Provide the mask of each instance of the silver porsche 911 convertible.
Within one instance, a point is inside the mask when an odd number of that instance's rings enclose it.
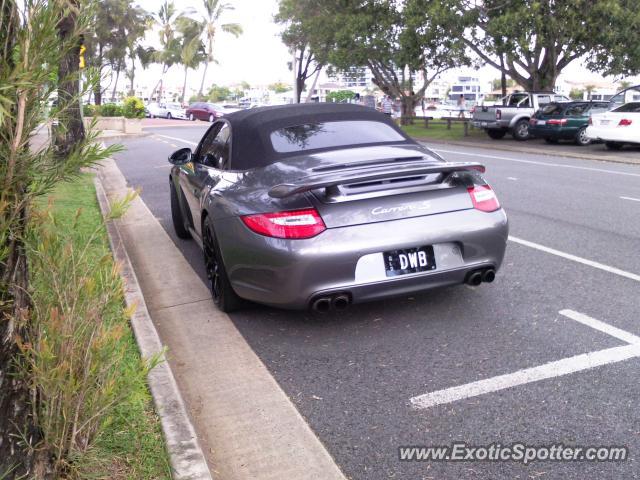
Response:
[[[173,223],[178,238],[193,238],[202,248],[213,299],[221,310],[228,312],[238,308],[244,299],[287,309],[312,309],[319,312],[346,308],[352,303],[402,295],[446,285],[467,283],[473,285],[493,281],[504,256],[508,233],[507,217],[491,188],[482,177],[484,166],[477,163],[449,163],[405,135],[388,116],[369,108],[345,104],[304,104],[258,108],[232,113],[214,122],[194,151],[182,148],[171,155],[170,191]]]

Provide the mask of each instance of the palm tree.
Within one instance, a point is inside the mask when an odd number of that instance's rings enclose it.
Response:
[[[155,59],[156,62],[162,64],[162,70],[161,77],[150,95],[150,99],[154,97],[155,92],[160,88],[159,99],[162,95],[162,84],[164,76],[172,65],[179,62],[179,42],[175,39],[176,23],[178,19],[183,18],[184,13],[177,10],[173,1],[165,0],[156,14],[154,14],[154,22],[160,29],[159,33],[162,49],[156,52]]]
[[[188,70],[197,68],[206,58],[205,48],[201,39],[204,24],[188,17],[182,17],[177,21],[178,29],[181,35],[180,40],[180,62],[184,67],[184,79],[181,100],[183,104],[185,101]]]
[[[209,64],[214,61],[213,54],[213,48],[216,32],[218,27],[224,32],[229,33],[237,37],[243,32],[241,25],[237,23],[232,23],[218,24],[226,11],[234,10],[234,7],[228,3],[224,3],[220,0],[203,0],[205,14],[203,18],[204,22],[204,32],[206,37],[207,47],[205,67],[202,77],[201,84],[199,89],[198,96],[201,97],[203,93],[204,84]]]

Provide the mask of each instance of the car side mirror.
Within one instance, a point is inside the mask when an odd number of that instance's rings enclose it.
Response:
[[[170,155],[168,160],[170,164],[177,165],[183,165],[190,162],[192,159],[192,152],[190,148],[183,148],[174,152]]]

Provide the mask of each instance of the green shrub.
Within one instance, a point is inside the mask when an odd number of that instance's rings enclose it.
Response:
[[[103,220],[97,204],[90,176],[82,176],[72,184],[61,184],[54,194],[58,201],[34,210],[29,241],[29,260],[32,277],[32,342],[22,345],[22,365],[36,395],[33,406],[43,438],[39,448],[51,456],[54,470],[52,478],[81,479],[115,478],[108,471],[119,471],[117,478],[142,479],[141,467],[156,464],[148,478],[169,478],[158,422],[151,417],[146,422],[144,416],[154,413],[144,406],[150,404],[145,380],[149,370],[159,362],[158,357],[144,362],[138,354],[128,322],[133,310],[124,306],[124,294],[118,266],[114,262],[109,249]],[[132,197],[113,203],[109,218],[119,217]],[[143,431],[127,435],[120,434],[125,422]],[[146,445],[141,452],[142,439]]]
[[[104,117],[116,117],[123,116],[123,110],[122,106],[115,104],[105,104],[100,107],[100,115]]]
[[[131,96],[124,99],[124,103],[122,109],[123,113],[126,118],[145,118],[145,109],[142,100],[136,97]]]
[[[83,107],[83,114],[85,117],[89,117],[100,116],[101,114],[101,106],[99,105],[84,104]]]

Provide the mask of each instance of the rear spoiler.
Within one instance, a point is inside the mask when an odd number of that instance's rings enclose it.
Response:
[[[326,188],[340,185],[362,183],[393,178],[441,173],[450,173],[460,171],[475,171],[485,173],[485,166],[475,162],[448,162],[432,165],[390,165],[380,168],[370,168],[362,172],[346,172],[342,174],[309,176],[301,178],[295,183],[278,184],[269,190],[269,196],[273,198],[285,198],[298,194],[322,188]]]

